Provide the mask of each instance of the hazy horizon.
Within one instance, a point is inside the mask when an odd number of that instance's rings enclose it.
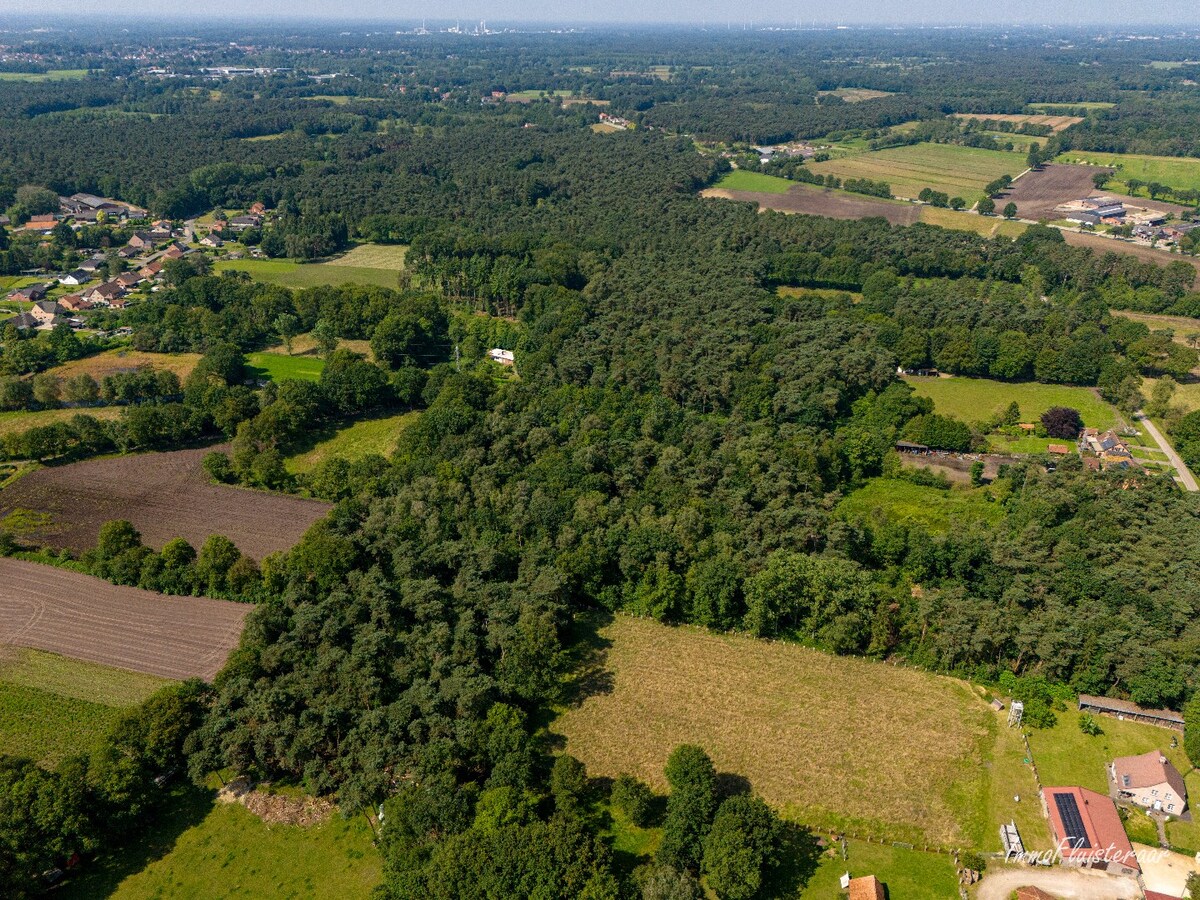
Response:
[[[577,0],[517,2],[510,0],[432,4],[378,0],[349,0],[335,5],[323,0],[248,0],[233,7],[223,0],[162,0],[153,11],[160,20],[194,20],[219,15],[222,21],[289,20],[420,22],[487,21],[494,24],[687,25],[718,27],[822,25],[890,26],[973,25],[1034,25],[1188,29],[1200,26],[1200,7],[1188,0],[1169,0],[1131,10],[1129,3],[1101,0],[1085,4],[1065,0],[1003,0],[993,3],[964,3],[951,0],[917,0],[903,3],[892,0],[869,0],[831,15],[829,4],[806,0],[765,7],[758,3],[672,0],[654,4],[624,0],[613,0],[601,5]],[[150,24],[122,0],[0,0],[0,16],[94,19],[98,14]]]

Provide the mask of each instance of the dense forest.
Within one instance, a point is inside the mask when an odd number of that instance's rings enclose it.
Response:
[[[411,244],[406,282],[395,290],[350,288],[295,291],[182,269],[162,293],[120,315],[140,350],[205,354],[185,383],[130,385],[117,424],[78,419],[3,441],[7,454],[52,458],[231,437],[232,451],[205,460],[213,477],[260,487],[306,490],[338,501],[331,517],[262,571],[243,565],[212,590],[257,600],[239,648],[210,689],[189,684],[125,724],[92,762],[80,757],[53,774],[7,760],[0,771],[7,796],[45,797],[45,815],[0,850],[0,865],[14,882],[100,840],[95,824],[119,795],[103,756],[126,753],[129,789],[147,794],[151,777],[184,765],[196,779],[224,767],[334,795],[347,814],[383,808],[384,897],[697,897],[699,873],[725,898],[769,876],[780,826],[754,797],[720,797],[702,749],[680,748],[669,763],[664,845],[655,865],[630,873],[613,861],[581,765],[547,746],[543,723],[567,692],[580,616],[619,612],[803,642],[830,652],[895,659],[993,684],[1006,675],[1040,675],[1075,689],[1175,707],[1193,695],[1200,657],[1198,561],[1178,551],[1200,536],[1200,506],[1163,477],[1021,463],[999,473],[988,496],[1004,510],[1000,523],[931,534],[916,526],[839,516],[836,502],[871,477],[899,474],[892,447],[900,435],[954,430],[895,376],[897,366],[935,365],[962,374],[1096,386],[1116,404],[1137,406],[1143,376],[1187,373],[1197,356],[1109,310],[1194,311],[1193,272],[1067,246],[1056,231],[1033,227],[1016,241],[934,228],[787,216],[696,196],[723,168],[677,132],[756,141],[879,126],[936,112],[1104,97],[1158,76],[1122,50],[1114,72],[1067,63],[1029,67],[1047,53],[1027,41],[1005,67],[970,66],[987,48],[966,40],[955,64],[922,55],[901,71],[858,63],[878,36],[783,52],[772,38],[719,45],[695,37],[660,43],[640,67],[662,60],[690,74],[592,85],[583,69],[631,67],[638,47],[595,43],[542,57],[507,42],[468,74],[431,50],[413,50],[394,78],[353,60],[371,103],[332,104],[297,76],[226,85],[218,101],[190,82],[92,78],[73,86],[20,85],[0,90],[0,195],[28,184],[117,195],[173,217],[262,199],[293,223],[339,222],[343,233]],[[322,473],[299,485],[283,471],[281,447],[314,420],[354,418],[379,407],[423,410],[391,458]],[[246,386],[243,354],[272,340],[281,315],[330,337],[320,383]],[[594,107],[481,105],[482,91],[562,86],[593,90],[649,127],[614,135],[593,134]],[[173,564],[115,525],[87,562],[102,577],[169,590]],[[449,342],[463,309],[504,316],[521,377],[499,379],[475,349],[454,365]],[[815,102],[816,91],[853,83],[905,96],[852,105]],[[4,358],[89,352],[14,333],[5,336]],[[121,119],[122,139],[80,149],[65,137]],[[213,553],[188,563],[180,592],[212,588]],[[748,56],[763,63],[754,92],[725,74]],[[891,54],[930,54],[929,37],[898,37]],[[167,701],[186,709],[166,738],[154,727]],[[370,340],[375,360],[335,347],[340,338]],[[619,803],[644,803],[645,787],[624,782]],[[1127,128],[1118,116],[1088,122],[1091,134]],[[861,293],[784,296],[781,285]],[[964,98],[932,99],[949,82]]]

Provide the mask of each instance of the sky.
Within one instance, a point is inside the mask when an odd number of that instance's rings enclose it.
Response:
[[[831,3],[826,0],[724,0],[524,0],[443,0],[425,3],[399,0],[157,0],[152,5],[154,17],[191,17],[217,14],[226,20],[239,17],[270,18],[317,17],[345,21],[368,18],[402,22],[443,20],[486,21],[490,24],[526,22],[571,23],[684,23],[742,27],[743,23],[766,24],[923,24],[957,23],[1082,25],[1102,23],[1132,27],[1154,25],[1191,30],[1200,27],[1200,4],[1192,0],[1159,0],[1153,3],[1132,3],[1127,0],[857,0],[853,3]],[[147,8],[121,0],[0,0],[0,13],[129,17],[135,9],[145,25]]]

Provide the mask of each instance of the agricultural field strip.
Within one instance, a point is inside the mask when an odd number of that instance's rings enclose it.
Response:
[[[0,644],[44,650],[105,665],[176,679],[192,677],[213,678],[238,641],[249,605],[195,597],[167,597],[134,588],[115,586],[84,574],[8,558],[0,558]]]
[[[17,508],[50,515],[52,523],[34,536],[47,544],[82,552],[94,547],[101,524],[118,518],[132,521],[148,546],[160,547],[173,538],[183,537],[198,548],[212,533],[227,536],[246,555],[259,560],[271,553],[294,547],[308,527],[328,513],[331,505],[317,501],[210,483],[200,464],[208,450],[200,449],[97,459],[38,470],[24,477],[0,493],[0,516]]]

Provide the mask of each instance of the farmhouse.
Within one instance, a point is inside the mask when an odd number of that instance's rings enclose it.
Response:
[[[1184,727],[1183,717],[1179,713],[1163,709],[1158,710],[1144,709],[1133,702],[1081,694],[1078,699],[1078,709],[1082,711],[1106,714],[1182,731]]]
[[[1108,797],[1082,787],[1044,787],[1041,794],[1054,842],[1064,865],[1105,870],[1119,874],[1136,875],[1141,870],[1122,824],[1115,803]]]
[[[229,227],[236,231],[243,231],[252,228],[256,228],[260,226],[262,221],[260,217],[255,215],[244,215],[235,217],[229,220]]]
[[[1132,458],[1132,454],[1126,443],[1112,430],[1102,433],[1094,428],[1085,428],[1078,439],[1078,448],[1081,453],[1090,453],[1111,462],[1122,461]]]
[[[1083,225],[1088,225],[1094,227],[1102,223],[1102,217],[1092,210],[1074,210],[1068,213],[1066,217],[1067,221]]]
[[[1110,765],[1110,777],[1119,795],[1144,808],[1176,814],[1182,813],[1186,807],[1186,789],[1184,779],[1172,763],[1157,751],[1152,750],[1145,754],[1116,758]]]

